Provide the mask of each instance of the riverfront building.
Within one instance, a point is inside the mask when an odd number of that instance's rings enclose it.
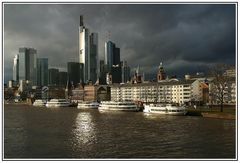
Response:
[[[27,48],[23,47],[25,48],[19,48],[19,80],[30,80],[33,85],[36,85],[37,83],[37,51],[35,49],[31,48]]]
[[[111,100],[117,101],[126,100],[137,101],[141,101],[146,103],[151,102],[158,102],[177,103],[181,105],[184,104],[189,104],[191,100],[192,90],[193,85],[191,85],[195,82],[192,80],[188,80],[190,81],[171,81],[158,83],[158,82],[139,83],[137,84],[115,84],[111,86]]]
[[[14,59],[13,60],[13,80],[15,81],[19,81],[19,55],[15,55]]]
[[[90,33],[89,29],[84,26],[83,20],[83,16],[81,14],[80,18],[79,35],[79,62],[83,64],[83,71],[84,79],[83,77],[84,82],[88,81],[89,80],[93,81],[95,83],[97,79],[97,68],[98,50],[98,37],[97,33]]]
[[[40,86],[47,86],[48,84],[48,58],[37,58],[37,85]]]

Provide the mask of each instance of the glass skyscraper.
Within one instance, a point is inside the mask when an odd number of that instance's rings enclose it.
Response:
[[[109,41],[107,42],[105,42],[105,65],[107,65],[108,69],[108,73],[109,71],[112,76],[112,82],[115,83],[121,83],[122,80],[121,79],[122,74],[121,71],[120,56],[120,48],[117,48],[115,44],[113,42]]]
[[[113,65],[118,66],[116,65],[120,65],[120,48],[117,48],[115,44],[116,43],[114,43],[110,41],[106,42],[105,43],[105,64],[108,65],[110,71],[110,69],[111,69]]]
[[[52,68],[48,70],[48,85],[51,86],[58,86],[59,84],[59,70],[55,68]]]
[[[127,61],[123,61],[121,62],[122,76],[122,83],[126,83],[126,82],[130,81],[130,68],[127,64]]]
[[[35,49],[31,48],[27,48],[23,47],[25,48],[19,48],[19,80],[30,80],[34,86],[35,85],[37,84],[37,51]]]
[[[48,84],[48,58],[37,58],[37,85],[40,86],[47,86]]]
[[[15,55],[13,62],[13,80],[15,81],[19,81],[19,55]]]
[[[91,80],[94,82],[96,81],[97,77],[97,69],[98,51],[98,37],[97,33],[91,33],[90,35],[89,29],[84,26],[83,21],[83,17],[81,14],[80,18],[79,35],[79,62],[83,64],[83,72],[84,76],[83,81],[85,82],[89,80]]]
[[[68,77],[69,83],[74,85],[75,87],[78,83],[83,82],[83,65],[82,63],[74,62],[68,62],[67,65]]]

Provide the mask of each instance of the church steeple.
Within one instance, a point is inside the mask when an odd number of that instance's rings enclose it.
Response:
[[[166,73],[164,71],[163,65],[161,61],[160,64],[158,68],[157,80],[158,82],[162,80],[165,80],[166,78]]]

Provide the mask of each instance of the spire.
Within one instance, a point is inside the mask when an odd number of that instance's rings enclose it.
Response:
[[[80,15],[80,26],[81,26],[85,25],[83,23],[83,15]]]
[[[138,64],[137,70],[136,71],[137,75],[139,75],[140,69]]]
[[[162,62],[160,62],[159,69],[163,67],[162,64]]]

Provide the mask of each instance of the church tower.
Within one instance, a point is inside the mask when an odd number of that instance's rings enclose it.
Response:
[[[157,77],[157,81],[159,82],[166,79],[166,72],[165,74],[164,69],[162,65],[162,61],[159,66]]]

